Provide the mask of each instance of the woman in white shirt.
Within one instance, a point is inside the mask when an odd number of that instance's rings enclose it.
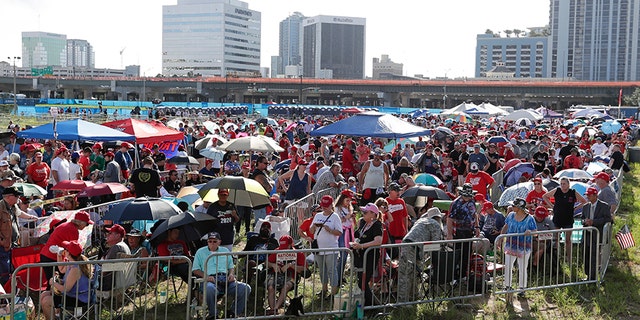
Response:
[[[334,212],[333,199],[330,195],[326,195],[321,198],[320,205],[322,209],[322,214],[316,214],[310,227],[310,231],[314,234],[319,249],[338,248],[338,239],[342,234],[342,222],[340,216]],[[315,261],[320,271],[320,277],[322,284],[322,291],[317,294],[322,297],[326,297],[328,292],[328,284],[330,283],[332,288],[331,295],[337,294],[339,289],[339,279],[337,267],[337,259],[339,251],[322,251],[314,253]]]

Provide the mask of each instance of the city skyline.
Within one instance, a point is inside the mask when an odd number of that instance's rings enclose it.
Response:
[[[533,0],[519,1],[517,6],[507,0],[490,0],[480,3],[468,0],[426,3],[403,0],[394,2],[392,7],[385,1],[345,1],[326,0],[320,6],[311,1],[275,0],[268,1],[246,0],[250,9],[262,12],[261,67],[271,67],[271,56],[278,55],[278,23],[297,10],[306,16],[333,15],[362,17],[367,19],[365,68],[367,78],[372,75],[372,59],[386,53],[393,61],[404,64],[404,75],[423,74],[428,77],[474,77],[476,36],[489,28],[495,32],[507,29],[522,29],[547,25],[549,21],[549,0]],[[140,0],[134,1],[114,0],[104,7],[87,6],[86,2],[77,0],[63,0],[55,2],[40,0],[5,0],[0,3],[0,9],[4,12],[16,12],[8,15],[0,22],[0,27],[3,32],[3,44],[0,48],[0,62],[8,57],[21,56],[21,33],[25,31],[39,31],[66,34],[68,38],[88,40],[95,49],[95,67],[100,68],[122,68],[128,65],[140,65],[141,75],[154,76],[161,72],[162,6],[176,4],[177,0]]]

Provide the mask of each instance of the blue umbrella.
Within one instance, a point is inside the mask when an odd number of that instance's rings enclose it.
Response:
[[[585,171],[590,174],[593,175],[604,170],[608,168],[608,167],[605,163],[599,162],[591,162]]]
[[[574,189],[580,194],[584,196],[588,187],[591,187],[587,183],[574,181],[571,181],[570,184],[570,188]]]
[[[414,110],[411,114],[411,117],[414,118],[423,117],[429,114],[429,110],[427,109],[420,109],[415,111]]]
[[[285,166],[290,167],[291,159],[287,159],[278,163],[273,167],[273,171],[277,171],[281,169],[281,168]]]
[[[493,136],[486,141],[489,143],[509,143],[509,141],[506,137],[500,136]]]
[[[519,163],[514,166],[508,170],[504,177],[504,183],[506,187],[512,186],[518,183],[519,180],[525,172],[532,176],[534,172],[534,168],[532,163],[528,162],[522,162],[524,163]]]
[[[509,187],[503,191],[497,204],[497,206],[501,207],[505,207],[509,205],[511,201],[518,197],[521,198],[526,198],[529,192],[534,189],[534,182],[525,182],[523,183],[518,183],[513,185]]]
[[[601,126],[601,130],[606,134],[610,134],[617,133],[622,127],[622,126],[618,121],[614,120],[608,120],[604,122],[603,122]]]
[[[416,184],[423,184],[427,186],[436,186],[436,187],[442,184],[442,181],[436,176],[432,174],[424,173],[420,173],[422,174],[418,174],[413,177]]]

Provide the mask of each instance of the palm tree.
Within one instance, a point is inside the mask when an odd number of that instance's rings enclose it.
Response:
[[[511,37],[510,36],[513,32],[512,30],[508,29],[503,31],[505,32],[503,33],[505,33],[507,37]]]
[[[517,37],[519,37],[521,35],[522,31],[523,30],[518,29],[514,29],[512,30],[514,35]]]

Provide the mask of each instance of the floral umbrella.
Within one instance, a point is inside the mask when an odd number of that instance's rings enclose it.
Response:
[[[34,237],[40,237],[45,234],[49,233],[49,226],[51,222],[54,218],[61,220],[65,219],[68,221],[72,220],[77,211],[56,211],[39,222],[35,229],[34,233]],[[79,232],[79,237],[78,242],[84,247],[82,248],[87,248],[91,246],[91,234],[93,230],[93,225],[90,224]],[[92,215],[91,219],[95,221],[99,220],[99,216],[93,217]]]

